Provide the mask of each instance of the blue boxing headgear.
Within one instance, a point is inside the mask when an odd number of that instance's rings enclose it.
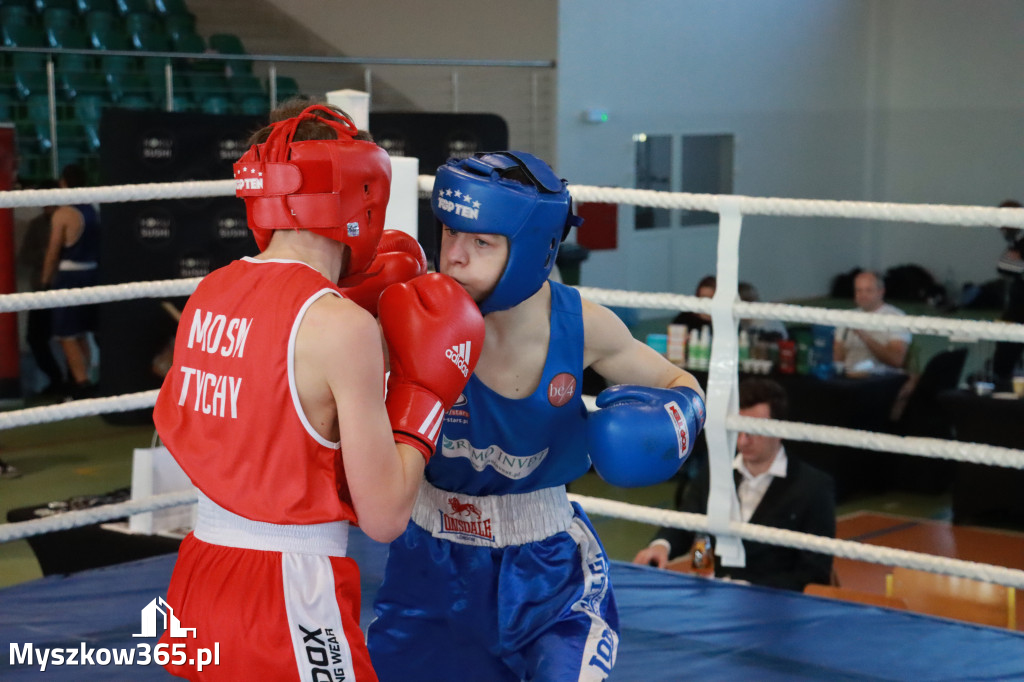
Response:
[[[508,240],[508,259],[504,272],[492,292],[479,306],[482,314],[513,307],[536,293],[547,279],[555,262],[559,246],[573,226],[583,223],[574,213],[566,181],[559,178],[545,162],[530,153],[515,151],[478,153],[466,159],[451,159],[437,170],[431,200],[433,214],[441,224],[460,232],[505,235]]]

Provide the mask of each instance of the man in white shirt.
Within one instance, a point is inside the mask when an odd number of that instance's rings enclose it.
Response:
[[[875,374],[903,372],[907,352],[912,338],[909,332],[902,330],[873,330],[849,329],[840,327],[836,331],[833,354],[835,361],[844,362],[847,374]],[[905,314],[902,310],[884,302],[885,285],[878,274],[870,271],[863,271],[856,276],[854,282],[854,299],[859,310],[866,313],[900,315]]]
[[[733,465],[742,518],[746,522],[831,537],[835,536],[834,482],[830,476],[787,454],[780,438],[742,433],[737,437],[737,453]],[[745,541],[746,567],[715,566],[716,577],[800,591],[809,583],[830,583],[832,556],[750,541]],[[749,378],[740,383],[740,415],[768,419],[786,419],[787,399],[783,388],[771,379]],[[651,544],[636,555],[633,563],[665,567],[670,556],[684,555],[693,544],[694,532],[662,527]],[[680,511],[706,513],[709,484],[707,468],[684,491]]]

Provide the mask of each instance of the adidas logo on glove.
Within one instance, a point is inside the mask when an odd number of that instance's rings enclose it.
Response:
[[[449,359],[458,367],[464,377],[468,377],[469,372],[468,361],[470,356],[471,340],[463,343],[453,346],[446,351],[445,355]]]

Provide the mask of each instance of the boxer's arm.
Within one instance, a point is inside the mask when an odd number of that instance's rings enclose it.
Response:
[[[454,279],[434,272],[387,288],[379,299],[379,319],[388,349],[390,368],[386,405],[396,441],[416,447],[428,461],[434,452],[444,414],[456,401],[480,357],[484,336],[484,322],[476,303]]]
[[[884,343],[879,341],[870,334],[865,331],[855,330],[858,335],[863,341],[871,353],[879,360],[885,364],[895,368],[903,368],[908,348],[908,344],[904,341],[900,339],[891,339]]]
[[[696,391],[703,400],[704,393],[694,376],[670,362],[655,350],[633,337],[624,323],[608,308],[583,299],[583,311],[585,342],[584,363],[599,374],[611,385],[628,383],[654,387],[688,387]]]
[[[833,359],[838,362],[843,362],[846,358],[847,350],[845,341],[846,337],[846,330],[842,328],[838,328],[835,333],[833,347]]]
[[[415,448],[395,443],[384,401],[384,367],[379,328],[372,316],[349,301],[332,296],[323,296],[310,306],[300,326],[296,341],[295,364],[301,404],[314,429],[326,437],[330,434],[340,440],[343,466],[351,499],[361,527],[368,536],[379,542],[389,542],[402,533],[407,525],[424,466],[424,458]]]
[[[60,253],[70,231],[77,226],[80,221],[80,216],[76,210],[68,206],[62,206],[55,211],[51,218],[51,230],[43,265],[41,277],[41,282],[44,287],[48,287],[52,285],[59,265]]]

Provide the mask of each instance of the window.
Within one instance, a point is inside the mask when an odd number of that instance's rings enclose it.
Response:
[[[714,194],[733,194],[733,173],[734,135],[721,134],[719,135],[683,135],[681,139],[682,176],[681,191],[689,193]],[[681,225],[685,226],[700,225],[719,222],[717,213],[702,211],[680,210]]]
[[[635,153],[635,166],[636,188],[663,191],[672,191],[672,172],[671,168],[672,158],[672,137],[668,135],[649,135],[641,133],[633,136]],[[671,225],[670,210],[641,206],[635,206],[635,228],[642,229],[657,227],[667,227]]]

